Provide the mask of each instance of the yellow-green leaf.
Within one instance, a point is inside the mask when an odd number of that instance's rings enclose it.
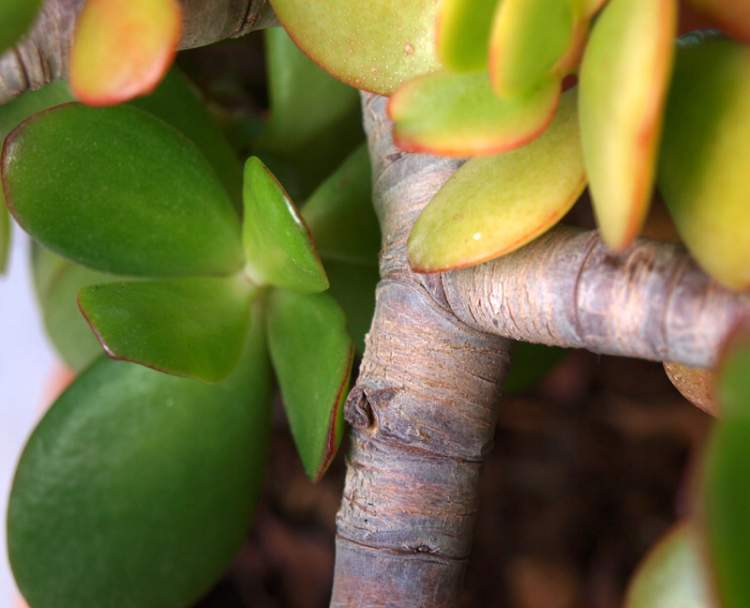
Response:
[[[182,10],[179,0],[87,0],[78,17],[70,57],[70,82],[76,97],[85,103],[96,106],[113,105],[149,92],[154,89],[174,59],[182,28]]]
[[[709,608],[712,604],[707,571],[701,551],[700,540],[694,524],[684,522],[674,528],[654,547],[641,564],[630,584],[625,601],[625,608]]]
[[[438,68],[434,47],[434,25],[438,3],[434,0],[410,0],[406,2],[398,0],[329,0],[321,1],[299,0],[271,0],[271,4],[281,23],[306,54],[337,78],[357,88],[388,95],[404,82],[416,76]]]
[[[551,79],[527,95],[515,98],[499,99],[494,95],[486,72],[458,73],[440,71],[413,80],[399,89],[390,99],[389,113],[395,123],[394,138],[398,146],[407,151],[424,152],[457,157],[497,153],[521,146],[538,136],[552,119],[560,97],[560,83]]]
[[[575,89],[565,93],[554,121],[541,137],[525,147],[495,156],[471,159],[457,171],[432,200],[416,222],[408,241],[409,260],[413,269],[419,272],[433,272],[472,266],[518,249],[552,227],[571,207],[582,192],[586,183],[580,148]]]
[[[437,23],[437,50],[440,61],[448,69],[456,71],[467,71],[481,69],[487,65],[490,33],[493,15],[500,0],[441,0]]]
[[[586,49],[580,76],[580,117],[583,151],[596,217],[603,240],[612,249],[621,250],[628,246],[639,232],[646,217],[653,189],[657,151],[661,133],[663,108],[670,79],[677,22],[677,0],[611,0],[597,21]]]
[[[693,35],[678,48],[671,90],[669,95],[660,161],[658,184],[682,239],[699,264],[717,280],[732,289],[742,290],[750,288],[750,213],[747,182],[750,171],[750,48],[726,39]]]

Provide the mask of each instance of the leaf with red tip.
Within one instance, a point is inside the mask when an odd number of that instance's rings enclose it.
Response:
[[[438,66],[434,46],[434,26],[438,3],[434,0],[377,0],[328,0],[322,1],[300,0],[270,0],[275,14],[293,39],[308,56],[335,77],[357,88],[383,94],[390,94],[401,84],[419,75],[435,70]]]
[[[500,0],[442,0],[437,21],[437,50],[440,61],[447,69],[457,71],[468,71],[482,69],[487,65],[489,40],[492,18]]]
[[[646,218],[653,189],[657,150],[661,135],[663,108],[669,84],[677,22],[676,0],[611,0],[597,21],[586,49],[580,76],[580,98],[581,132],[585,162],[590,184],[594,209],[603,241],[612,249],[621,250],[628,246],[638,234]]]
[[[87,104],[97,106],[114,105],[151,91],[155,88],[174,59],[181,34],[182,10],[178,0],[88,0],[78,18],[71,51],[70,64],[70,78],[71,86],[77,98]]]
[[[407,151],[424,152],[457,157],[498,153],[526,144],[540,134],[553,118],[560,96],[560,82],[551,80],[528,95],[516,98],[500,99],[493,94],[487,74],[483,72],[458,74],[442,71],[415,79],[402,87],[390,98],[389,113],[395,123],[394,138],[397,145]]]
[[[0,4],[0,53],[14,45],[27,31],[31,26],[42,5],[42,0],[3,0]]]
[[[329,294],[300,294],[281,289],[273,292],[269,298],[268,335],[271,357],[279,382],[284,403],[292,434],[307,475],[314,480],[320,479],[334,457],[343,435],[343,404],[346,397],[353,356],[353,347],[346,330],[346,317],[336,301]]]
[[[750,48],[728,39],[691,35],[678,49],[667,108],[659,168],[658,185],[684,243],[701,266],[716,279],[731,289],[742,290],[750,289],[750,231],[747,178],[750,173]]]
[[[750,3],[746,0],[690,0],[691,4],[699,11],[704,14],[717,24],[725,32],[743,43],[750,43]]]
[[[458,170],[432,200],[416,222],[408,241],[409,260],[413,269],[419,272],[433,272],[472,266],[514,251],[543,233],[560,220],[581,194],[586,184],[580,148],[575,89],[564,94],[555,120],[540,138],[523,148],[492,157],[471,159]]]
[[[625,604],[625,608],[685,608],[692,605],[698,608],[712,606],[707,570],[702,554],[697,531],[692,523],[684,522],[674,528],[658,542],[640,565],[629,587]]]
[[[575,44],[579,39],[580,17],[576,0],[503,0],[495,14],[490,41],[489,71],[494,91],[499,97],[514,97],[527,94],[551,78],[561,78],[564,74],[561,63],[566,67],[571,63],[569,57]]]
[[[120,282],[82,288],[78,296],[80,309],[109,357],[141,364],[168,373],[214,382],[222,379],[230,373],[239,359],[249,318],[252,288],[248,281],[239,276],[228,278],[196,278],[147,282]]]

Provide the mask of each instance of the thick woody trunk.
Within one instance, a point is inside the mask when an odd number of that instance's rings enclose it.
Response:
[[[345,490],[338,518],[336,570],[332,606],[349,608],[359,606],[447,607],[456,605],[469,552],[477,504],[477,481],[482,461],[493,440],[495,408],[508,362],[507,341],[475,330],[458,320],[449,310],[438,280],[410,272],[405,255],[406,236],[417,214],[456,168],[454,161],[400,153],[392,144],[389,126],[384,118],[384,98],[367,96],[364,103],[365,123],[374,164],[375,203],[385,237],[381,260],[381,277],[374,319],[368,338],[359,378],[347,402],[346,415],[353,428]]]
[[[70,45],[77,15],[85,0],[46,0],[39,16],[32,29],[17,46],[0,55],[0,105],[28,89],[36,89],[55,79],[65,78],[67,74]],[[239,36],[255,29],[260,29],[274,23],[274,17],[267,0],[183,0],[183,33],[180,48],[189,48],[206,45],[226,38]]]

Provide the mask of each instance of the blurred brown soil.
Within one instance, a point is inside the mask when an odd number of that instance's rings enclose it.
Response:
[[[620,606],[627,579],[646,550],[689,506],[691,474],[712,419],[686,402],[668,382],[661,365],[572,351],[532,394],[501,400],[495,447],[485,466],[481,486],[481,508],[462,606],[522,608],[612,608]],[[343,449],[326,478],[317,487],[306,480],[279,411],[264,495],[252,532],[227,575],[197,607],[315,608],[327,606],[332,574],[335,515],[343,482]]]

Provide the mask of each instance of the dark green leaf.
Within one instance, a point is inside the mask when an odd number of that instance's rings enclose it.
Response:
[[[42,0],[4,0],[0,4],[0,54],[12,46],[24,35],[31,26],[42,4]]]
[[[7,264],[10,250],[11,234],[11,229],[9,217],[7,211],[4,207],[0,206],[0,275],[4,274]]]
[[[19,463],[10,500],[8,519],[9,556],[15,577],[24,596],[34,608],[91,607],[183,608],[198,599],[220,576],[244,540],[259,489],[269,430],[269,370],[262,334],[262,322],[256,322],[240,366],[226,381],[214,385],[170,376],[139,366],[103,358],[82,374],[52,407],[30,438]]]
[[[289,288],[302,292],[319,292],[328,288],[328,281],[311,235],[286,191],[265,165],[257,157],[251,157],[245,165],[244,180],[244,201],[245,207],[243,237],[247,261],[246,268],[253,281],[260,285],[271,285]]]
[[[237,156],[208,109],[198,90],[177,67],[171,69],[155,91],[148,96],[139,98],[130,103],[153,114],[172,125],[193,141],[201,150],[234,200],[241,202],[242,170],[241,165]]]
[[[510,371],[503,386],[504,393],[511,395],[517,395],[533,387],[561,362],[570,351],[560,348],[521,342],[513,343]]]
[[[356,90],[335,80],[302,53],[282,28],[273,28],[265,31],[270,105],[270,118],[263,132],[254,145],[255,153],[264,158],[275,173],[281,177],[294,196],[304,198],[328,175],[335,169],[363,138],[359,96]]]
[[[366,145],[362,145],[346,159],[339,169],[320,186],[302,209],[302,215],[314,236],[320,256],[324,259],[371,265],[377,265],[377,257],[380,246],[380,232],[377,218],[372,205],[370,160]]]
[[[717,425],[710,440],[704,464],[704,502],[706,539],[713,568],[713,578],[723,608],[744,608],[750,605],[750,553],[747,548],[750,541],[750,485],[747,472],[750,468],[750,417],[725,419]],[[745,375],[750,375],[750,369],[745,368]],[[743,405],[750,403],[746,398]]]
[[[379,280],[379,269],[375,266],[367,266],[332,260],[326,260],[325,265],[331,284],[329,292],[337,301],[345,312],[348,329],[357,350],[361,355],[364,351],[364,338],[370,327],[374,312],[375,302],[375,289]]]
[[[32,265],[35,286],[45,328],[50,340],[65,364],[78,372],[87,366],[102,353],[101,347],[82,316],[77,305],[77,296],[81,288],[123,279],[117,276],[94,271],[71,262],[35,245],[32,254]]]
[[[67,104],[33,116],[10,135],[3,151],[2,174],[9,207],[20,224],[42,243],[65,256],[96,269],[123,274],[151,276],[178,276],[231,273],[241,268],[242,258],[239,224],[223,186],[195,145],[171,126],[141,110],[129,106],[95,109],[76,104]]]
[[[240,357],[249,318],[252,288],[248,280],[238,275],[231,278],[197,278],[144,282],[123,282],[92,286],[81,290],[77,299],[81,310],[108,355],[114,358],[141,364],[167,373],[195,378],[210,382],[221,380],[231,372]]]
[[[343,406],[351,371],[353,351],[351,341],[346,331],[346,321],[343,311],[329,294],[300,294],[285,290],[276,290],[271,294],[268,324],[270,353],[279,382],[291,431],[307,475],[314,480],[320,479],[335,455],[343,434]]]

